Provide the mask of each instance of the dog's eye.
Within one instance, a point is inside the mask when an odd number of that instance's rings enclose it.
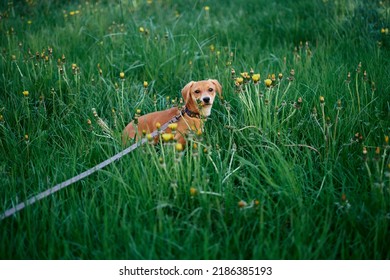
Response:
[[[213,92],[215,90],[213,88],[209,88],[208,90],[209,92]]]
[[[198,90],[193,91],[197,94],[198,94],[202,91]]]

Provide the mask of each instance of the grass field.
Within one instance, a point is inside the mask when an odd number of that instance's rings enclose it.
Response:
[[[109,166],[0,222],[0,259],[390,259],[390,55],[390,2],[356,0],[206,1],[142,0],[104,1],[10,1],[0,3],[1,74],[0,79],[0,213],[53,186],[90,168],[122,150],[121,131],[136,116],[180,104],[180,91],[190,80],[218,79],[223,87],[223,100],[217,99],[202,135],[190,135],[185,151],[176,151],[174,143],[147,144]]]

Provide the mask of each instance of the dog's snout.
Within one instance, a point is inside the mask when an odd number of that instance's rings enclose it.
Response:
[[[210,101],[210,97],[204,97],[203,100],[204,103],[208,104]]]

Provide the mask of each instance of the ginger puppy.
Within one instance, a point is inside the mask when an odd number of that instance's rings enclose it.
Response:
[[[202,130],[203,126],[203,118],[207,118],[211,114],[211,110],[217,91],[221,96],[222,92],[222,87],[217,80],[209,79],[210,80],[192,81],[185,86],[182,90],[182,95],[185,103],[184,107],[181,111],[176,107],[171,108],[163,111],[158,111],[144,115],[138,118],[138,123],[136,126],[133,121],[126,126],[122,134],[122,140],[125,145],[129,139],[139,138],[142,136],[143,131],[148,134],[156,130],[156,124],[159,123],[162,125],[174,118],[176,116],[181,116],[177,122],[177,126],[175,138],[178,143],[185,144],[185,135],[191,130],[195,131]],[[171,130],[167,127],[166,132],[171,132]]]

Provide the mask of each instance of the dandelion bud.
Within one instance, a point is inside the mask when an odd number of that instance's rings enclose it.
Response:
[[[27,141],[29,140],[29,135],[27,134],[24,135],[24,140]]]
[[[144,33],[145,31],[144,27],[139,27],[139,31],[140,33]]]
[[[25,91],[27,90],[23,91],[23,95],[26,97],[28,97],[29,93],[29,91]]]
[[[378,155],[380,154],[380,147],[376,147],[375,154]]]
[[[241,200],[238,202],[238,204],[239,208],[243,208],[247,206],[247,203],[245,201]]]
[[[160,129],[161,125],[158,121],[155,125],[157,129]]]
[[[386,145],[390,144],[389,143],[389,136],[387,135],[385,135],[384,140]]]
[[[148,87],[148,82],[146,81],[143,82],[143,87],[146,88]]]
[[[234,80],[235,75],[235,71],[232,67],[231,72],[231,76]]]
[[[191,187],[190,190],[190,195],[193,196],[197,195],[198,193],[197,189],[193,187]]]
[[[325,101],[324,97],[322,96],[319,97],[320,103],[324,103]]]
[[[124,72],[120,72],[119,77],[120,75],[120,79],[124,79],[125,77],[125,73]]]
[[[283,77],[283,74],[281,73],[280,74],[279,72],[278,77],[280,81]]]

